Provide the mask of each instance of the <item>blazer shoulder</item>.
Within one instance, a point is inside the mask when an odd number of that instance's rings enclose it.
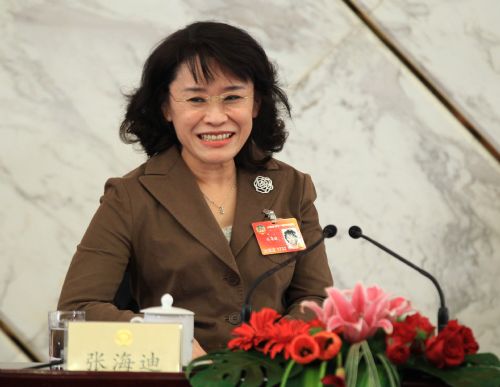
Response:
[[[136,168],[127,173],[121,177],[110,178],[109,181],[114,182],[120,181],[125,184],[131,184],[138,183],[140,177],[147,175],[165,175],[180,161],[180,155],[178,151],[175,147],[172,147],[167,150],[157,155],[150,157],[143,163]]]
[[[268,170],[277,170],[283,173],[288,177],[296,179],[302,180],[310,178],[309,174],[303,172],[295,168],[287,163],[273,158],[270,161],[268,165]]]
[[[134,186],[139,184],[139,178],[145,175],[145,172],[147,161],[131,171],[120,177],[112,177],[108,178],[105,184],[104,191],[107,192],[112,188],[125,187],[129,189]]]
[[[120,178],[118,179],[127,180],[136,180],[140,177],[145,175],[146,173],[147,163],[148,165],[149,160],[148,160],[134,169],[125,174]]]

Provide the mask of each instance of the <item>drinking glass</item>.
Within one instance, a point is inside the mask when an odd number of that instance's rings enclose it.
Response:
[[[60,360],[64,361],[64,345],[65,333],[67,329],[67,321],[85,321],[85,311],[52,311],[48,313],[49,341],[49,358],[51,362],[54,361]]]

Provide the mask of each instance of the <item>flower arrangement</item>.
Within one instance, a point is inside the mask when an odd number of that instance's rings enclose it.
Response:
[[[438,335],[427,318],[413,311],[409,302],[401,297],[392,297],[377,286],[367,287],[358,284],[351,290],[326,289],[327,297],[321,306],[311,301],[304,301],[301,307],[311,310],[317,317],[309,322],[284,318],[275,311],[268,308],[252,313],[249,323],[244,323],[233,330],[233,338],[228,344],[228,349],[210,353],[192,361],[186,370],[186,374],[193,387],[228,386],[284,386],[383,387],[396,387],[401,385],[402,377],[411,371],[430,376],[452,387],[498,387],[500,383],[500,361],[494,354],[477,354],[478,346],[471,329],[452,319]]]

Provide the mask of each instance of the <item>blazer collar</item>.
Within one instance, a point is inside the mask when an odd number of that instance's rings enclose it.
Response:
[[[194,176],[185,163],[176,146],[152,158],[146,163],[145,174],[138,178],[144,187],[171,213],[184,228],[234,271],[239,273],[235,258],[254,233],[250,223],[264,219],[263,209],[271,209],[277,197],[281,184],[282,175],[279,170],[279,166],[273,159],[269,162],[266,170],[255,172],[239,169],[237,181],[238,187],[237,202],[232,232],[231,244],[229,245],[205,200],[197,184]],[[273,182],[274,189],[266,194],[258,193],[252,184],[258,175],[270,177]]]

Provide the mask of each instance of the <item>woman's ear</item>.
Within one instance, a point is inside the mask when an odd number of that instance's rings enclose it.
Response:
[[[167,122],[171,122],[172,120],[170,113],[170,109],[169,108],[168,103],[165,102],[162,106],[162,112],[164,117]]]

